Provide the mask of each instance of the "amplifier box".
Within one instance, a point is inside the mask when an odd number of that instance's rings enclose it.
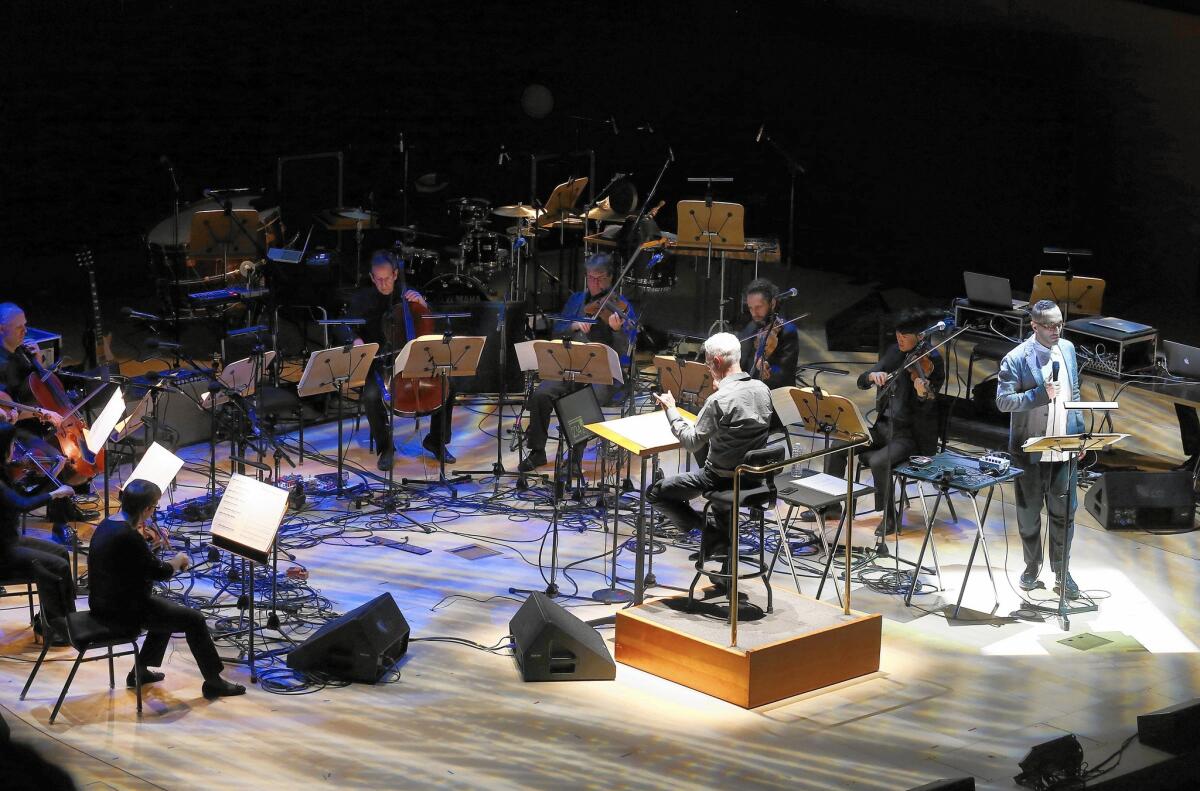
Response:
[[[1096,324],[1096,317],[1085,317],[1068,322],[1063,329],[1063,337],[1075,344],[1080,353],[1080,371],[1118,379],[1132,373],[1151,369],[1154,365],[1157,342],[1157,330],[1149,327],[1136,332],[1127,332]]]
[[[1136,471],[1110,471],[1102,474],[1100,478],[1085,494],[1084,503],[1086,509],[1107,530],[1192,527],[1194,520],[1195,498],[1191,471],[1152,472]]]

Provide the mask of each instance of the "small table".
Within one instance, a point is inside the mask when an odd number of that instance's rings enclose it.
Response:
[[[918,467],[910,460],[896,466],[892,473],[900,478],[902,487],[906,478],[917,481],[919,497],[925,517],[925,533],[909,590],[905,597],[906,606],[910,605],[918,580],[924,554],[931,541],[934,520],[942,498],[948,499],[952,490],[968,494],[976,517],[976,533],[953,616],[958,618],[962,600],[977,551],[982,544],[985,563],[993,588],[995,603],[999,604],[998,591],[990,563],[983,528],[996,485],[1011,481],[1023,474],[1023,469],[1011,467],[1001,475],[992,475],[981,472],[976,459],[947,452],[934,455],[928,465]],[[938,493],[932,510],[925,505],[924,483],[932,484]],[[986,489],[987,495],[983,511],[978,510],[977,496]]]

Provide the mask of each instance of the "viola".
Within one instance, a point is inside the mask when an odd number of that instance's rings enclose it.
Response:
[[[397,371],[391,381],[391,402],[393,411],[404,416],[417,416],[429,414],[441,407],[445,400],[441,377],[405,378]],[[427,306],[420,303],[410,303],[401,296],[400,301],[393,306],[390,319],[385,326],[385,333],[394,351],[398,351],[409,341],[423,335],[436,334],[436,324]]]
[[[763,382],[770,378],[769,369],[762,372],[763,364],[774,354],[778,347],[780,335],[785,325],[776,314],[772,313],[768,318],[767,325],[765,329],[757,334],[758,341],[751,371],[760,370]]]
[[[75,486],[88,482],[104,469],[104,447],[94,454],[87,449],[85,435],[86,423],[78,414],[79,405],[72,405],[60,380],[56,375],[45,369],[37,357],[24,346],[19,346],[16,353],[25,355],[35,370],[26,380],[34,399],[41,408],[57,413],[61,418],[55,426],[55,435],[58,446],[67,461],[61,477],[64,483]]]
[[[584,306],[583,311],[585,316],[607,323],[610,316],[616,315],[622,323],[626,323],[631,309],[630,303],[622,296],[614,294],[610,289],[597,296],[593,301]]]

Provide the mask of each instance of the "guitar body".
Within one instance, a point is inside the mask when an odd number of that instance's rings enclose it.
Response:
[[[77,253],[76,259],[79,265],[87,271],[89,282],[92,311],[90,325],[85,335],[85,348],[88,352],[88,368],[109,367],[116,363],[111,347],[112,333],[103,333],[99,300],[94,271],[94,258],[90,249],[84,248]]]

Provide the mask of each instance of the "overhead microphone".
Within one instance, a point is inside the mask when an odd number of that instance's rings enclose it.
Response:
[[[760,143],[764,134],[765,130],[765,121],[760,127],[756,135],[755,140],[756,143]]]
[[[797,296],[799,290],[795,287],[793,287],[781,293],[775,298],[778,300],[785,300],[792,297]]]
[[[669,162],[675,162],[675,156],[672,148],[669,145],[668,148]]]
[[[608,122],[612,129],[614,136],[619,135],[619,131],[616,120],[615,115],[611,115]]]

